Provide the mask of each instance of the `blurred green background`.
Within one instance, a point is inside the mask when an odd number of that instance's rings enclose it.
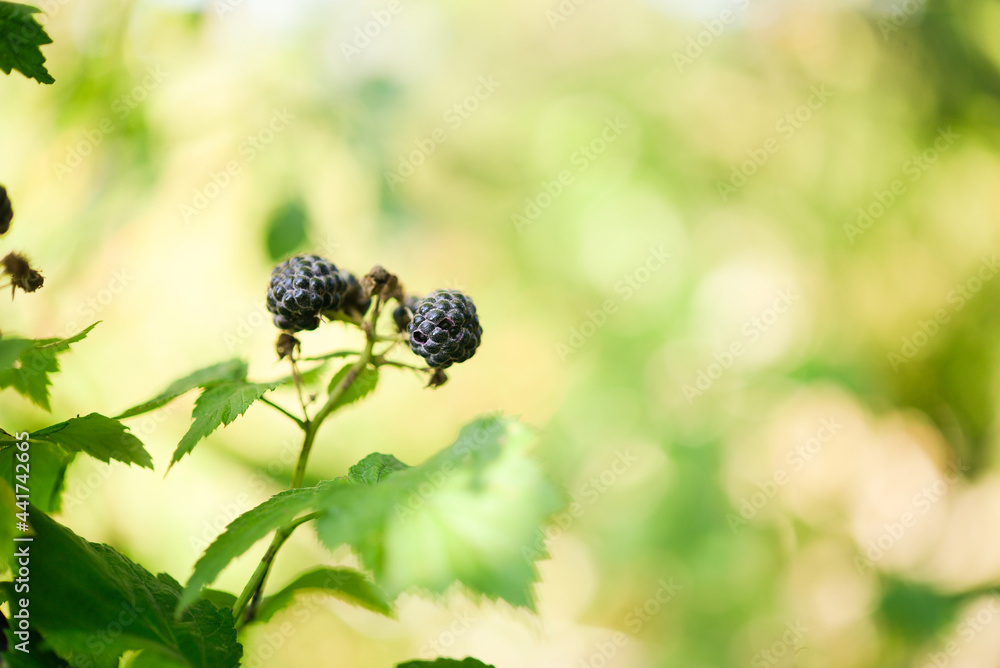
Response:
[[[290,251],[315,251],[360,274],[381,262],[418,294],[440,287],[462,288],[476,299],[486,335],[481,350],[438,391],[423,391],[415,376],[387,373],[374,398],[339,417],[321,434],[310,472],[331,478],[374,449],[415,464],[452,441],[461,423],[497,408],[544,428],[543,459],[575,501],[547,532],[551,559],[542,563],[537,618],[502,606],[403,597],[398,622],[322,599],[308,599],[246,635],[246,666],[383,666],[415,656],[472,654],[499,667],[995,667],[1000,664],[1000,554],[997,449],[1000,166],[1000,5],[984,0],[792,2],[758,0],[613,2],[584,0],[472,4],[448,0],[119,2],[41,2],[54,44],[43,48],[56,85],[43,87],[18,75],[0,78],[0,177],[14,201],[15,220],[2,248],[25,251],[47,276],[43,291],[0,302],[0,330],[36,338],[69,335],[98,319],[104,322],[62,359],[50,417],[8,390],[0,399],[0,424],[23,431],[93,410],[114,415],[189,371],[234,356],[248,356],[255,379],[281,376],[263,298],[270,266]],[[60,519],[89,540],[110,542],[149,568],[185,580],[199,552],[229,520],[281,489],[298,449],[294,434],[276,413],[260,407],[213,437],[164,477],[170,454],[189,422],[191,397],[130,424],[157,460],[155,472],[79,459],[70,466]],[[299,532],[276,563],[274,586],[315,562],[350,563],[350,555],[326,553],[308,532]],[[332,324],[304,337],[305,350],[319,352],[355,344],[353,335]],[[218,585],[238,591],[258,560],[261,545],[225,572]]]

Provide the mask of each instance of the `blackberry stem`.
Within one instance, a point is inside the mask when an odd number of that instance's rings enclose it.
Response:
[[[308,418],[303,401],[304,421],[296,420],[305,433],[302,448],[290,484],[290,489],[301,488],[304,479],[309,455],[321,425],[337,408],[337,403],[365,367],[373,361],[373,349],[379,337],[375,333],[375,325],[381,312],[382,300],[377,298],[371,312],[370,327],[363,328],[366,335],[366,346],[347,374],[329,394],[325,403],[312,420]],[[314,513],[298,519],[278,529],[262,559],[234,605],[232,611],[237,630],[252,621],[272,565],[281,547],[297,526],[316,517]],[[297,367],[292,359],[296,387],[300,388]],[[299,394],[302,401],[301,388]]]

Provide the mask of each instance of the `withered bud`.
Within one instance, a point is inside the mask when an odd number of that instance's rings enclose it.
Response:
[[[301,342],[294,336],[286,332],[281,332],[278,337],[276,343],[276,351],[280,360],[293,356],[294,352],[301,349]]]
[[[11,252],[0,261],[4,273],[11,276],[12,300],[15,291],[18,287],[27,293],[35,291],[43,286],[44,278],[38,271],[32,268],[27,258],[19,253]]]

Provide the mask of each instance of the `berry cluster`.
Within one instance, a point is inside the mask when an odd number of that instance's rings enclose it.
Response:
[[[298,255],[282,262],[273,269],[267,293],[267,308],[274,316],[274,324],[292,341],[297,342],[291,334],[304,330],[315,330],[319,325],[321,316],[358,322],[370,309],[373,296],[378,296],[383,304],[394,299],[398,304],[392,315],[397,330],[408,336],[409,349],[425,359],[429,367],[436,372],[431,384],[443,382],[441,370],[472,358],[481,342],[482,331],[475,305],[469,297],[456,290],[436,290],[423,299],[413,296],[406,296],[397,278],[378,265],[360,281],[351,273],[337,268],[332,262],[316,255]],[[282,348],[286,354],[292,351],[287,341]]]

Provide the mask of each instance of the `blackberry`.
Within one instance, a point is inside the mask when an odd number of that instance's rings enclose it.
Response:
[[[475,306],[471,299],[459,291],[449,290],[436,290],[418,303],[408,327],[410,348],[415,353],[425,358],[429,366],[442,369],[471,358],[480,344],[482,332]]]
[[[9,229],[13,216],[12,204],[4,186],[0,185],[0,235],[5,234]]]
[[[345,270],[340,270],[341,277],[345,280],[347,287],[342,300],[342,309],[350,314],[359,317],[363,317],[367,312],[372,302],[371,297],[366,298],[362,287],[355,275]]]
[[[267,308],[274,316],[274,324],[280,329],[292,332],[317,329],[322,311],[340,309],[348,285],[335,265],[329,261],[316,255],[298,255],[282,262],[273,268],[267,294]]]

